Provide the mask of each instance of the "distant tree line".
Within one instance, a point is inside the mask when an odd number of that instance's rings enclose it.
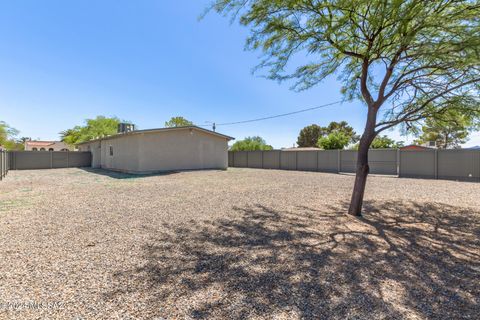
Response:
[[[84,121],[84,125],[78,125],[70,129],[60,132],[60,137],[62,141],[70,145],[74,145],[78,143],[101,138],[116,134],[118,130],[118,125],[121,123],[132,123],[131,121],[121,120],[117,117],[108,117],[100,115],[92,119],[87,119]],[[176,116],[165,122],[165,127],[176,127],[193,125],[194,123],[180,116]]]
[[[468,140],[468,136],[472,131],[480,129],[480,122],[476,116],[449,110],[443,114],[427,119],[423,122],[414,126],[408,127],[408,132],[416,136],[415,144],[423,144],[432,141],[436,142],[436,146],[443,149],[452,148],[458,148]],[[345,121],[333,122],[324,127],[314,124],[304,127],[299,133],[297,140],[297,147],[316,147],[325,150],[346,149],[358,150],[360,137],[350,125]],[[230,149],[232,151],[244,151],[267,150],[273,149],[262,137],[254,136],[237,141]],[[396,141],[386,135],[378,135],[373,140],[370,146],[371,149],[376,149],[399,148],[404,146],[404,141]]]
[[[343,149],[349,146],[352,149],[358,149],[358,142],[360,137],[346,121],[342,121],[340,122],[331,122],[328,126],[324,127],[314,124],[303,128],[300,132],[297,141],[297,145],[300,147],[317,147],[324,150]],[[397,142],[385,135],[383,136],[377,136],[373,141],[370,147],[373,148],[394,148],[402,146],[403,142]]]
[[[231,146],[230,150],[233,151],[247,151],[268,150],[273,150],[273,148],[270,144],[269,146],[264,139],[258,136],[254,136],[252,137],[246,137],[245,139],[237,141]]]
[[[86,119],[84,125],[78,125],[70,129],[60,132],[61,141],[62,141],[70,145],[74,145],[78,143],[101,138],[111,135],[116,134],[118,129],[118,125],[122,122],[129,122],[127,121],[122,121],[116,117],[112,117],[98,116],[93,119]]]

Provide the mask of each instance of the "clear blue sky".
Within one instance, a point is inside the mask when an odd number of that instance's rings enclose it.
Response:
[[[0,119],[21,131],[20,135],[43,139],[58,139],[58,133],[97,115],[115,116],[132,121],[142,129],[161,127],[172,116],[181,115],[201,125],[207,121],[230,122],[288,112],[340,100],[340,84],[333,78],[306,92],[297,93],[289,90],[290,83],[279,84],[252,74],[251,70],[258,62],[259,52],[244,51],[244,41],[248,31],[237,24],[230,25],[229,19],[211,13],[201,21],[197,20],[211,0],[182,2],[170,0],[101,0],[54,1],[53,0],[3,1],[0,10]],[[313,123],[325,125],[332,121],[346,120],[360,133],[365,119],[365,108],[359,103],[350,103],[283,118],[235,126],[218,127],[218,131],[240,139],[246,136],[260,135],[276,148],[294,145],[300,128]],[[480,144],[480,138],[477,134],[467,145]],[[387,133],[398,140],[408,140],[394,132]]]

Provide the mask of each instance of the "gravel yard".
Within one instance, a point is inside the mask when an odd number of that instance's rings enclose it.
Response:
[[[137,177],[97,170],[67,169],[27,171],[11,171],[0,187],[0,319],[44,318],[53,319],[355,319],[399,318],[412,319],[478,319],[480,309],[480,183],[370,177],[367,185],[364,219],[345,216],[354,176],[319,173],[234,168],[226,171],[201,171]]]

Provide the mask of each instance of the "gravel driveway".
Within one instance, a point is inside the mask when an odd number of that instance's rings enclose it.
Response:
[[[318,173],[234,168],[224,171],[200,171],[141,177],[135,177],[96,170],[68,169],[25,171],[11,171],[0,187],[0,318],[5,319],[273,319],[370,319],[377,318],[436,319],[477,318],[480,312],[480,183],[370,177],[367,186],[364,218],[356,219],[345,215],[353,181],[353,176]]]

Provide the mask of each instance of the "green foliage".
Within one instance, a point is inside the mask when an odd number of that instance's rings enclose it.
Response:
[[[177,127],[188,126],[192,126],[193,124],[194,123],[180,116],[176,116],[178,117],[172,117],[169,121],[165,122],[165,127]]]
[[[403,146],[403,142],[397,142],[394,140],[385,135],[381,136],[378,136],[373,140],[371,145],[370,148],[375,149],[382,149],[395,148],[399,148]]]
[[[419,135],[419,137],[415,142],[419,144],[425,143],[431,141],[435,141],[438,148],[446,149],[449,148],[458,148],[461,144],[466,142],[471,131],[479,128],[479,121],[478,123],[479,115],[477,114],[467,114],[463,112],[460,112],[453,108],[449,108],[444,114],[438,114],[434,117],[426,119]]]
[[[398,142],[392,139],[385,135],[381,136],[377,136],[372,142],[370,146],[371,149],[387,149],[394,148],[392,149],[400,148],[404,146],[404,142],[402,141],[398,141]],[[358,150],[359,146],[359,144],[357,143],[351,147],[351,150]]]
[[[17,134],[18,136],[19,132],[17,129],[11,127],[6,123],[4,121],[0,121],[0,146],[2,146],[7,150],[23,150],[24,146],[21,140],[17,139]]]
[[[297,140],[297,145],[300,147],[317,147],[320,138],[326,138],[329,134],[341,132],[345,136],[349,137],[348,141],[346,145],[357,142],[359,138],[355,131],[346,121],[337,122],[333,121],[326,127],[321,127],[315,124],[306,127],[301,130]],[[335,139],[341,136],[337,135],[331,139]]]
[[[116,134],[118,129],[118,124],[126,121],[122,121],[116,117],[97,116],[95,119],[85,119],[85,126],[75,126],[74,128],[65,130],[60,133],[62,141],[70,145],[104,137]]]
[[[349,126],[347,122],[345,121],[337,122],[333,121],[326,127],[322,128],[324,133],[327,134],[339,132],[343,133],[345,136],[349,137],[349,143],[354,143],[358,141],[359,137],[354,130],[353,127]]]
[[[297,142],[298,147],[316,147],[317,145],[318,139],[323,135],[323,131],[321,127],[315,124],[313,124],[303,128],[300,132],[298,137]]]
[[[409,0],[399,1],[367,0],[322,0],[314,1],[306,0],[284,1],[260,0],[241,1],[235,0],[216,0],[211,8],[219,13],[231,16],[250,28],[251,33],[247,40],[247,48],[264,52],[263,59],[257,67],[268,71],[267,77],[280,81],[293,80],[295,90],[307,89],[317,84],[330,75],[338,74],[343,84],[342,92],[347,99],[358,98],[366,104],[371,115],[367,120],[366,140],[371,142],[378,133],[400,123],[409,123],[434,115],[453,99],[461,97],[479,99],[480,69],[479,65],[480,29],[479,21],[480,11],[478,0],[438,1]]]
[[[417,121],[435,116],[448,108],[452,101],[459,99],[464,101],[475,100],[474,108],[480,110],[480,10],[479,0],[441,0],[436,1],[414,0],[247,0],[215,0],[212,8],[221,14],[239,18],[241,24],[250,27],[251,32],[247,42],[247,48],[262,50],[264,57],[258,67],[268,70],[267,77],[280,81],[294,80],[293,88],[300,90],[311,88],[329,76],[337,74],[343,85],[341,91],[347,99],[360,99],[367,107],[365,129],[360,140],[356,176],[349,213],[360,216],[368,171],[368,150],[375,137],[381,132],[400,124],[409,125]],[[458,104],[461,113],[470,112],[466,104]]]
[[[297,145],[300,147],[314,147],[318,146],[318,142],[320,138],[325,137],[332,133],[342,132],[344,136],[350,137],[349,138],[347,145],[351,143],[355,143],[359,138],[353,128],[345,121],[338,122],[332,121],[327,127],[323,127],[313,124],[302,129],[297,140]]]
[[[349,143],[351,139],[352,138],[345,133],[346,132],[338,131],[334,131],[325,136],[321,137],[318,141],[318,147],[325,150],[344,149]]]
[[[270,145],[267,145],[265,140],[262,138],[258,136],[255,136],[251,137],[247,137],[243,140],[236,141],[232,146],[231,145],[230,151],[246,151],[267,150],[271,150],[274,148]]]

